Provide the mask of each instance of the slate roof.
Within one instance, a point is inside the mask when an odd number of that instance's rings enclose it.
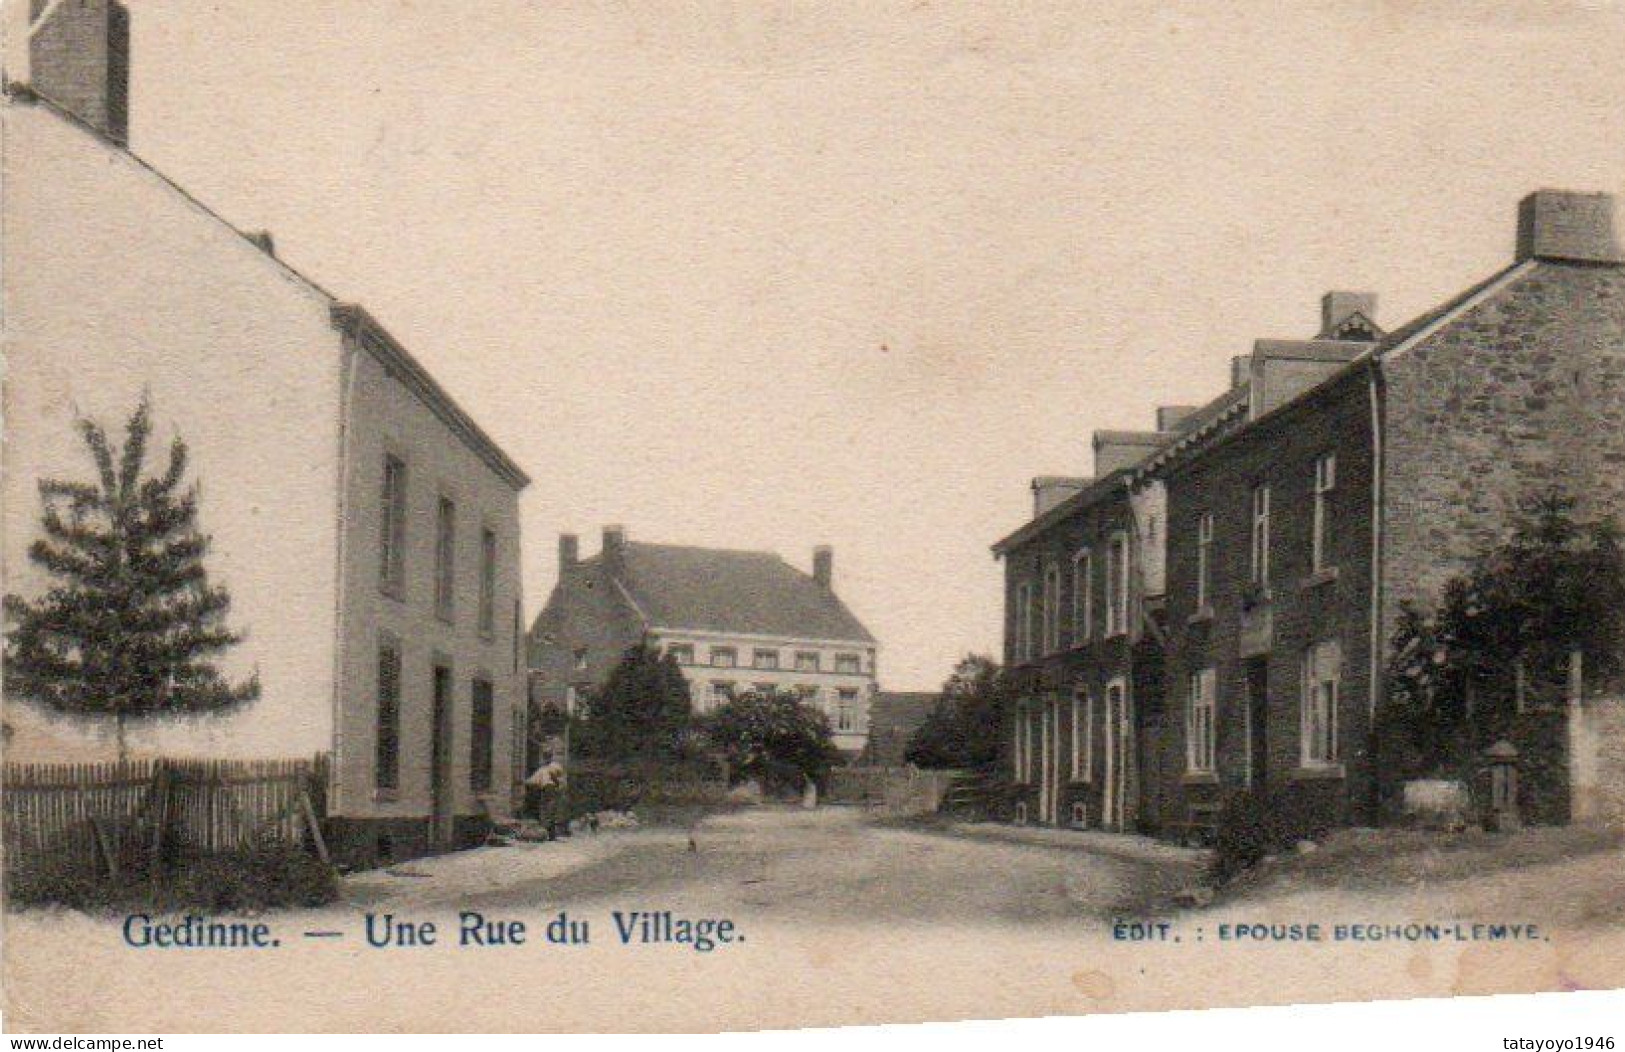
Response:
[[[791,566],[774,553],[663,545],[628,541],[623,545],[623,567],[616,579],[649,627],[806,639],[875,643],[875,639],[833,592],[820,587],[813,577]],[[587,562],[600,562],[601,554]]]

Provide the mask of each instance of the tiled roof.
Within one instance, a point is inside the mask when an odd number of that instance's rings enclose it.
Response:
[[[778,637],[871,643],[876,641],[833,592],[820,586],[811,576],[794,568],[774,553],[625,542],[619,583],[650,627]]]

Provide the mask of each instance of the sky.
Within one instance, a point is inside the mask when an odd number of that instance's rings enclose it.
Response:
[[[534,616],[554,583],[557,534],[577,531],[590,555],[604,523],[624,524],[632,540],[771,550],[808,569],[814,544],[834,545],[837,591],[880,640],[883,688],[932,689],[966,652],[998,651],[1002,574],[988,547],[1029,515],[1033,475],[1089,473],[1094,429],[1149,428],[1156,405],[1204,402],[1223,388],[1230,358],[1262,336],[1312,336],[1321,292],[1334,287],[1377,291],[1379,321],[1393,328],[1509,261],[1517,198],[1537,187],[1625,191],[1625,2],[1076,3],[535,2],[132,0],[131,148],[242,229],[271,229],[280,256],[343,300],[363,303],[534,478],[521,503],[526,608]]]

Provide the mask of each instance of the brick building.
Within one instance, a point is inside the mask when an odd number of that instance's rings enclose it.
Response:
[[[628,540],[622,526],[604,527],[600,554],[582,560],[576,535],[562,535],[559,547],[559,580],[528,635],[531,695],[536,702],[571,710],[586,693],[600,685],[627,649],[641,641],[675,655],[685,674],[697,712],[704,712],[752,688],[796,690],[828,716],[837,747],[853,758],[865,747],[870,704],[876,689],[876,641],[833,591],[833,553],[828,547],[815,548],[812,574],[800,572],[773,553],[639,543]]]
[[[1615,230],[1612,197],[1542,190],[1520,203],[1513,261],[1506,268],[1392,333],[1379,329],[1371,294],[1328,292],[1314,339],[1257,341],[1250,355],[1234,359],[1230,389],[1197,410],[1159,410],[1158,427],[1115,460],[1111,433],[1096,436],[1098,482],[1039,478],[1033,519],[993,547],[1006,564],[1006,657],[1018,695],[1009,733],[1015,816],[1048,822],[1172,832],[1210,822],[1226,790],[1248,789],[1291,802],[1292,820],[1307,829],[1377,820],[1380,802],[1373,733],[1387,650],[1403,601],[1430,605],[1445,582],[1502,539],[1521,502],[1557,483],[1578,500],[1580,515],[1625,519],[1625,262]],[[1127,622],[1100,639],[1088,629],[1103,604],[1127,603]],[[1100,550],[1126,540],[1125,584],[1100,570]]]
[[[151,401],[157,449],[178,435],[189,445],[188,478],[200,483],[199,521],[212,540],[206,566],[232,596],[231,624],[247,636],[218,660],[233,681],[258,672],[261,698],[217,718],[144,720],[128,736],[134,755],[245,759],[331,756],[327,834],[337,857],[355,863],[410,856],[482,839],[491,815],[507,813],[514,787],[513,733],[523,713],[518,496],[527,476],[416,359],[362,308],[342,303],[276,255],[270,235],[241,232],[130,151],[125,141],[128,21],[119,5],[102,0],[33,4],[29,83],[10,83],[0,113],[7,150],[3,226],[5,344],[3,542],[8,591],[35,597],[53,583],[26,555],[40,531],[40,478],[82,478],[92,469],[75,420],[90,415],[116,436],[144,394]],[[50,719],[27,698],[5,697],[8,761],[110,760],[118,749],[103,727]]]

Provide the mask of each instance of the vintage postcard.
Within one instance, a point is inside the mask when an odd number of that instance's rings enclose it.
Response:
[[[4,6],[3,189],[4,1011],[10,1029],[37,1032],[705,1032],[1625,988],[1625,5],[1614,0],[1073,3],[503,0],[12,0]]]

